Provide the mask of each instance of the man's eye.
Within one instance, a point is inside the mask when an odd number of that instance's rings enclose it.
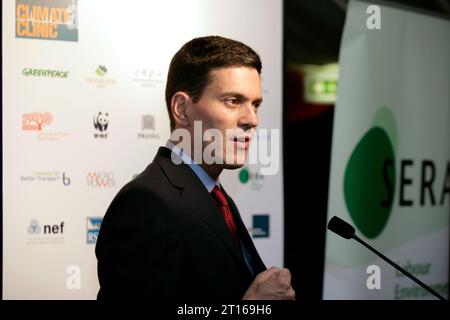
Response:
[[[234,105],[238,105],[240,102],[238,98],[229,98],[224,101],[228,104]]]

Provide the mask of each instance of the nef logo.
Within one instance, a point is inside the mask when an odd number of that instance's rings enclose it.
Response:
[[[109,117],[108,113],[104,113],[100,112],[98,114],[94,116],[93,121],[94,127],[96,131],[101,133],[95,133],[94,136],[96,138],[101,138],[106,139],[108,135],[106,131],[107,131],[109,123]]]
[[[32,220],[30,223],[30,224],[27,229],[27,230],[30,235],[36,234],[40,234],[41,230],[41,227],[39,225],[37,220]]]
[[[16,0],[16,38],[23,38],[41,39],[67,41],[78,41],[78,27],[77,0],[61,0],[57,1],[43,0],[30,1],[22,0]]]
[[[43,231],[44,234],[52,235],[53,234],[63,234],[64,226],[64,221],[59,224],[52,225],[48,224],[49,225],[44,225],[43,228],[41,227],[36,219],[32,219],[34,220],[31,220],[30,224],[27,229],[27,232],[31,235],[39,235]]]
[[[87,185],[88,187],[99,188],[106,188],[115,187],[116,184],[115,181],[113,172],[89,172],[87,175]]]
[[[43,127],[51,124],[53,120],[53,117],[51,113],[47,112],[42,113],[38,112],[24,114],[22,114],[22,130],[33,131],[42,131]]]

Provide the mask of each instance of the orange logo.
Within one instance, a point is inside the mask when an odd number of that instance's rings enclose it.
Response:
[[[22,115],[22,129],[24,130],[35,131],[42,131],[43,127],[51,124],[53,120],[53,117],[51,113],[47,112],[42,113],[36,112],[32,113],[30,113]]]

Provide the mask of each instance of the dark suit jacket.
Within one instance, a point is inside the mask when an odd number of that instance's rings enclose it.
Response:
[[[228,228],[219,210],[212,200],[211,196],[193,171],[185,164],[177,165],[172,162],[170,150],[161,146],[154,160],[139,176],[123,187],[113,200],[104,217],[99,234],[96,247],[100,288],[97,299],[147,299],[173,301],[229,301],[241,299],[254,278],[247,267],[241,250]],[[233,200],[227,195],[229,203],[235,217],[241,240],[251,254],[253,268],[256,275],[266,269],[241,219]]]

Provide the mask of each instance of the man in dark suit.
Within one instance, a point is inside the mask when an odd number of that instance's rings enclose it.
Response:
[[[161,147],[153,161],[142,173],[121,189],[112,202],[105,215],[98,238],[96,249],[100,287],[97,299],[142,299],[184,301],[226,301],[242,299],[295,299],[295,293],[291,286],[291,277],[288,269],[273,267],[267,270],[256,249],[241,219],[238,209],[219,182],[219,175],[223,169],[235,169],[243,166],[248,158],[248,148],[258,123],[257,111],[262,101],[260,80],[261,64],[260,58],[251,48],[240,42],[215,36],[192,39],[175,54],[170,64],[166,88],[166,98],[172,134],[165,147]],[[215,137],[211,140],[204,140],[205,136]]]

